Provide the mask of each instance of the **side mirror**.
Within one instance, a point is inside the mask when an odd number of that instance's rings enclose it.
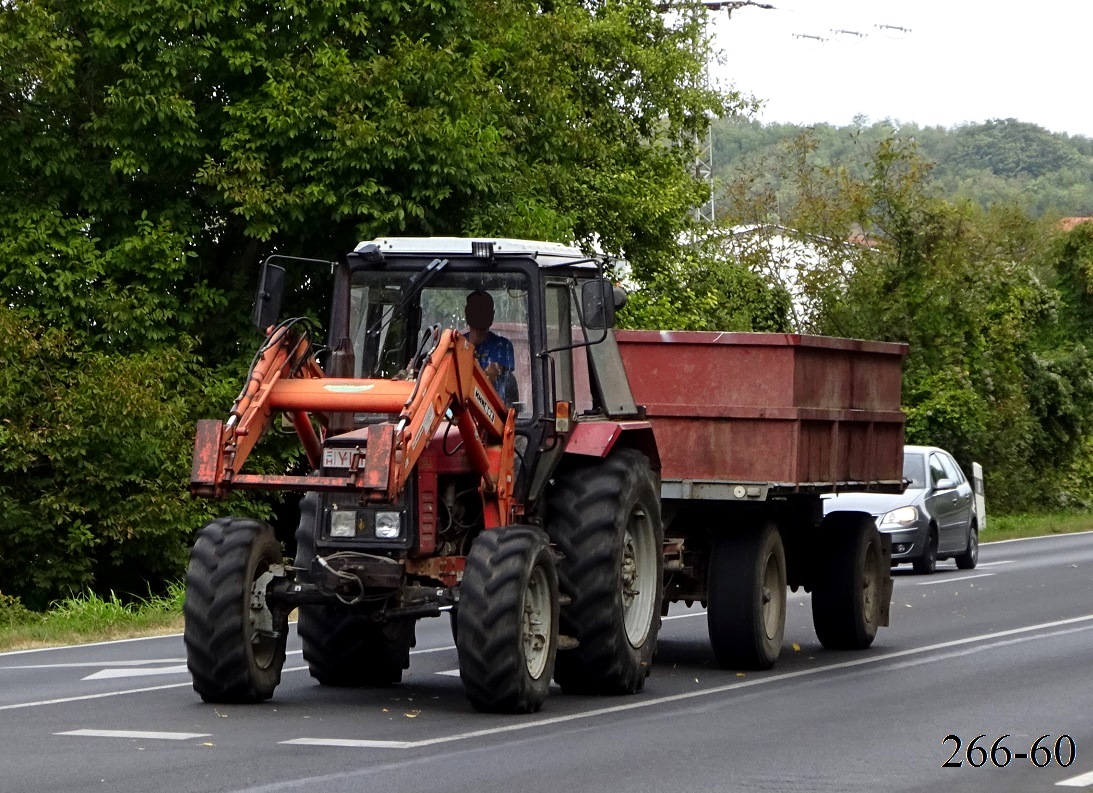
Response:
[[[935,483],[935,490],[939,491],[950,490],[956,488],[956,483],[952,480],[948,478],[942,478]]]
[[[624,307],[628,298],[628,292],[624,287],[617,285],[613,286],[614,305],[614,309],[616,312]]]
[[[586,327],[590,329],[606,329],[614,326],[614,312],[616,304],[616,296],[612,284],[606,279],[593,279],[585,282],[582,286],[581,299],[583,319]]]
[[[252,312],[252,322],[260,332],[264,332],[278,321],[281,309],[285,282],[285,269],[277,265],[271,264],[267,261],[262,264],[259,283]]]

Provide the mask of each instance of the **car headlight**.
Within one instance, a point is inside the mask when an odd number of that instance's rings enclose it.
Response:
[[[879,522],[879,526],[895,526],[906,527],[914,525],[918,518],[918,511],[916,507],[912,506],[904,506],[886,513]]]
[[[330,537],[349,538],[356,536],[357,514],[355,510],[334,510],[330,512]]]
[[[400,513],[396,512],[377,512],[375,523],[375,536],[380,539],[395,539],[400,536],[401,526]]]

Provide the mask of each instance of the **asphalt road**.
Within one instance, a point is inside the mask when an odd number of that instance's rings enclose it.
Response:
[[[447,618],[419,622],[418,644],[403,686],[384,690],[324,689],[309,678],[294,635],[282,682],[272,702],[249,706],[205,706],[190,687],[181,636],[0,655],[0,793],[87,791],[179,793],[186,791],[416,791],[529,793],[641,791],[1040,791],[1093,790],[1093,533],[983,545],[978,569],[960,572],[948,561],[930,578],[897,571],[892,623],[866,652],[841,653],[822,650],[811,627],[809,595],[791,594],[785,646],[776,669],[761,674],[726,671],[714,667],[701,608],[674,610],[664,624],[655,669],[643,693],[618,699],[551,695],[542,712],[527,718],[474,713],[462,695]]]

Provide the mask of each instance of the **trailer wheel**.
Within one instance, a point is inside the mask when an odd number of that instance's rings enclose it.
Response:
[[[887,590],[884,576],[890,574],[881,545],[881,539],[872,518],[860,515],[832,513],[824,520],[823,531],[833,538],[823,568],[817,571],[817,583],[812,594],[812,611],[815,630],[822,645],[829,649],[852,650],[869,648],[875,638],[882,616],[882,600]]]
[[[781,536],[776,525],[769,523],[758,529],[743,534],[718,537],[714,544],[709,563],[707,623],[712,647],[719,665],[725,668],[766,670],[772,667],[780,654],[784,634],[787,599],[786,589],[787,579],[785,555]]]
[[[284,661],[287,635],[287,614],[270,608],[259,588],[265,585],[260,580],[272,567],[283,562],[280,546],[269,524],[250,519],[234,517],[212,520],[200,530],[190,556],[186,577],[184,642],[187,650],[187,665],[192,676],[194,689],[205,702],[226,703],[256,702],[270,698],[279,682]]]
[[[416,620],[379,623],[359,611],[350,611],[348,606],[304,605],[298,608],[297,632],[303,644],[303,658],[308,663],[310,675],[321,685],[335,687],[389,686],[401,682],[403,671],[409,667],[409,652],[416,642],[415,634]],[[301,500],[299,525],[296,532],[297,553],[294,562],[298,577],[306,582],[311,580],[310,567],[315,556],[316,540],[316,519],[319,502],[317,494],[310,493]]]
[[[557,652],[559,609],[558,578],[553,554],[542,531],[528,527],[512,526],[482,532],[472,543],[460,588],[460,602],[457,614],[457,649],[460,673],[469,701],[478,711],[504,713],[537,712],[546,698]]]
[[[561,589],[572,600],[561,612],[561,633],[578,639],[578,646],[560,655],[554,677],[566,693],[614,694],[640,691],[649,672],[661,622],[660,610],[663,591],[663,533],[659,497],[648,458],[636,450],[623,448],[592,464],[569,468],[558,474],[549,497],[547,530],[563,556],[558,566]]]

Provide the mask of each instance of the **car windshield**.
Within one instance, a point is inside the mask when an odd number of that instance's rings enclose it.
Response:
[[[917,489],[921,489],[925,487],[925,466],[924,457],[921,453],[905,452],[904,457],[903,477],[911,481],[910,488]]]
[[[483,289],[492,299],[495,317],[489,330],[512,342],[514,383],[501,396],[517,408],[518,416],[530,413],[531,384],[528,327],[527,277],[521,272],[464,272],[442,271],[432,278],[419,294],[407,293],[417,271],[359,270],[352,274],[350,330],[355,360],[355,377],[393,378],[405,369],[421,341],[422,333],[435,324],[445,329],[468,330],[464,314],[468,293]]]

